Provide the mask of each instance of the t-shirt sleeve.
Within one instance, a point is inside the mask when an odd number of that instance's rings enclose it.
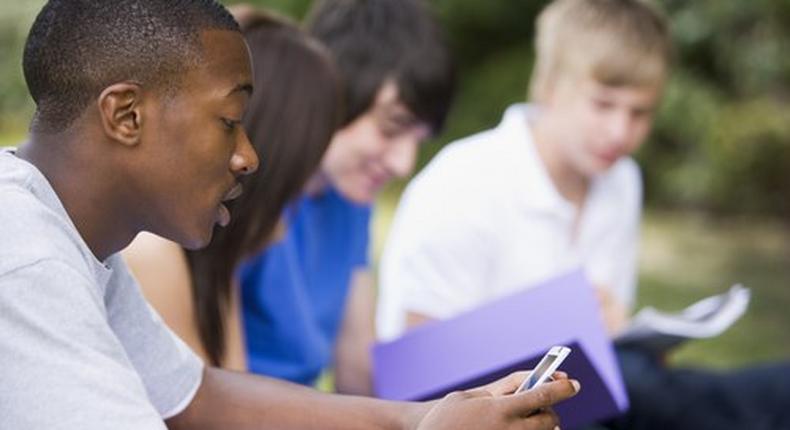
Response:
[[[363,207],[355,207],[351,215],[352,219],[352,240],[350,244],[351,248],[351,262],[353,267],[358,268],[367,268],[369,265],[369,253],[371,209],[368,205]]]
[[[117,255],[112,257],[113,276],[110,281],[106,298],[109,322],[142,380],[150,400],[164,419],[169,418],[183,411],[192,400],[202,380],[204,364],[200,358],[179,338],[166,326],[160,317],[144,298],[137,283],[131,275],[122,259]]]
[[[165,429],[162,419],[149,401],[140,378],[128,361],[124,349],[108,324],[99,288],[89,279],[63,262],[56,260],[44,260],[0,274],[0,403],[0,415],[3,428],[30,429]]]
[[[468,309],[480,301],[490,267],[491,245],[494,236],[484,222],[487,205],[480,201],[471,201],[468,197],[475,198],[489,195],[483,190],[469,190],[465,185],[476,186],[429,171],[418,176],[405,191],[397,209],[382,258],[377,323],[380,338],[389,339],[398,335],[405,329],[405,316],[410,312],[436,319],[442,319]]]

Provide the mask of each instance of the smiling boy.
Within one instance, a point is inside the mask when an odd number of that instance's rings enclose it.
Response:
[[[318,171],[311,180],[304,195],[284,216],[287,228],[283,238],[247,264],[241,272],[243,317],[250,371],[305,384],[314,384],[324,369],[332,366],[336,391],[351,394],[371,394],[369,348],[375,338],[374,323],[375,296],[368,258],[371,207],[382,188],[393,179],[404,178],[412,172],[420,143],[441,130],[455,87],[454,65],[436,19],[422,0],[322,0],[315,3],[307,18],[307,31],[326,45],[338,66],[345,91],[346,111],[342,126],[334,135]]]

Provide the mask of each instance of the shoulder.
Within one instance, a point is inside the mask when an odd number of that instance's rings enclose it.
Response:
[[[191,282],[191,277],[186,256],[181,246],[173,242],[150,233],[144,233],[139,234],[127,248],[122,251],[122,257],[130,271],[139,283],[147,299],[156,303],[168,300],[171,295],[181,299],[189,294]]]
[[[185,261],[185,257],[182,247],[174,242],[150,233],[142,232],[136,236],[127,248],[122,251],[122,255],[128,264],[134,263],[163,265],[172,263]]]
[[[643,185],[641,171],[638,165],[634,159],[630,157],[624,157],[613,166],[609,174],[611,186],[618,190],[631,201],[636,202],[641,202]]]
[[[52,260],[67,262],[87,277],[91,272],[89,263],[82,251],[80,239],[69,220],[45,204],[29,189],[18,182],[5,182],[0,179],[0,200],[3,204],[0,214],[0,235],[3,239],[0,243],[0,275],[14,269],[41,261]]]
[[[444,147],[430,162],[409,184],[404,194],[405,198],[418,198],[429,206],[439,206],[457,209],[479,207],[491,201],[500,190],[507,188],[514,169],[518,168],[513,149],[514,143],[501,133],[500,129],[494,128],[480,132],[453,142]]]
[[[457,179],[481,180],[486,176],[482,173],[494,170],[505,158],[504,150],[506,146],[497,128],[483,131],[449,143],[436,155],[421,173],[420,176],[443,177],[450,177]]]
[[[624,157],[615,164],[607,173],[602,176],[598,182],[598,190],[597,194],[601,199],[605,199],[608,207],[610,207],[622,216],[628,218],[639,217],[641,213],[643,194],[643,188],[641,172],[637,163],[631,157]]]
[[[333,188],[329,188],[318,194],[305,196],[297,205],[287,211],[286,234],[279,244],[289,244],[301,249],[316,243],[336,243],[338,247],[361,236],[363,241],[367,241],[367,234],[372,212],[371,204],[361,204],[350,201]]]

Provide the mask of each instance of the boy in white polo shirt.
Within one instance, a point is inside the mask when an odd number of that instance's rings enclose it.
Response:
[[[402,333],[406,328],[431,319],[443,319],[581,266],[596,288],[609,333],[619,333],[627,321],[635,295],[637,250],[643,186],[637,164],[629,157],[647,138],[666,77],[671,49],[666,20],[648,0],[555,0],[541,14],[537,22],[536,61],[529,94],[533,104],[511,106],[498,126],[448,145],[408,186],[398,208],[382,259],[378,321],[379,336],[388,340]],[[620,351],[620,360],[632,404],[629,414],[608,425],[614,428],[641,429],[693,429],[790,428],[790,417],[783,404],[790,396],[790,365],[754,368],[727,374],[663,368],[656,358],[638,351]]]
[[[607,323],[612,333],[620,329],[635,295],[635,270],[641,203],[641,180],[638,167],[629,155],[641,145],[648,134],[667,72],[670,46],[665,20],[649,3],[635,0],[557,0],[543,12],[538,21],[537,58],[531,85],[532,105],[511,105],[499,126],[448,145],[408,187],[401,200],[383,258],[379,320],[380,334],[386,338],[400,333],[407,325],[429,318],[445,318],[472,307],[582,265],[606,304]]]

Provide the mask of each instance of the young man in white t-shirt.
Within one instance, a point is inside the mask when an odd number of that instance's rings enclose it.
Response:
[[[536,61],[529,93],[534,104],[510,106],[499,126],[450,144],[409,184],[398,207],[382,260],[378,319],[379,336],[389,340],[410,327],[432,319],[448,318],[473,307],[581,266],[597,291],[606,325],[612,336],[624,328],[633,304],[642,191],[639,169],[629,156],[646,140],[668,71],[670,44],[666,21],[648,0],[555,0],[540,15],[537,28]],[[628,429],[695,429],[788,428],[790,417],[783,404],[790,396],[790,367],[782,365],[721,375],[698,370],[686,371],[664,368],[656,358],[639,351],[620,351],[621,365],[631,401],[631,412],[608,425]],[[563,297],[556,297],[560,313]]]
[[[37,107],[28,142],[16,151],[0,150],[0,428],[35,430],[70,429],[393,429],[522,428],[546,430],[555,428],[558,420],[549,406],[578,392],[579,384],[564,377],[532,392],[512,394],[525,374],[517,374],[479,389],[460,392],[433,403],[388,402],[360,397],[329,395],[289,383],[205,366],[166,326],[145,301],[118,253],[141,231],[149,231],[192,249],[207,245],[215,225],[226,226],[232,217],[224,203],[240,194],[239,178],[256,170],[259,160],[240,124],[253,85],[249,52],[237,24],[221,5],[212,0],[149,0],[105,1],[50,0],[39,14],[28,37],[24,57],[24,76]]]

